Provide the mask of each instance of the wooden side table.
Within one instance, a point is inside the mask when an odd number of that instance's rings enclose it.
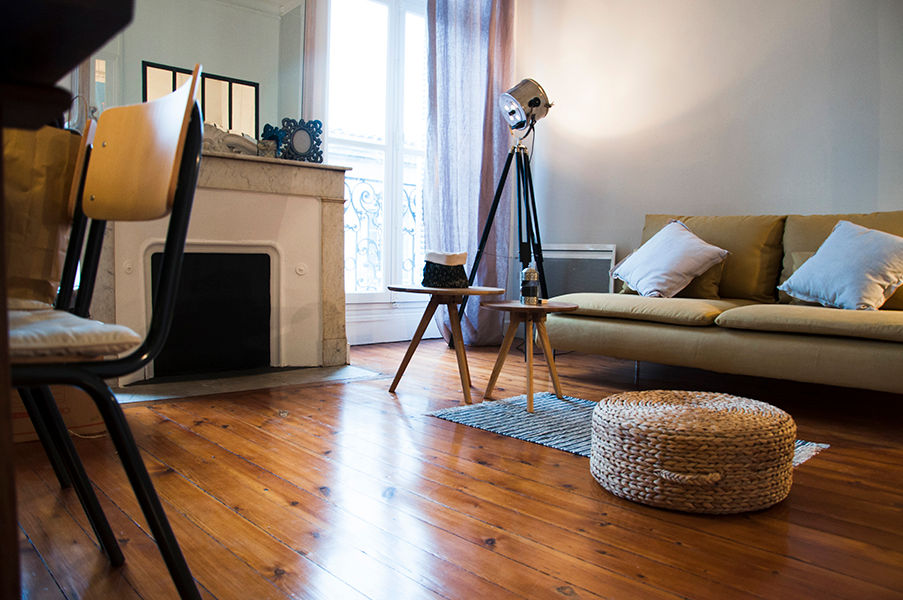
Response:
[[[394,392],[432,317],[440,304],[444,304],[448,307],[451,330],[465,401],[468,405],[472,402],[470,390],[471,382],[465,354],[459,314],[457,308],[464,296],[477,295],[496,295],[503,294],[505,290],[500,288],[472,286],[467,288],[435,288],[431,287],[390,285],[387,289],[397,292],[430,294],[429,302],[391,385],[389,391]]]
[[[545,325],[546,314],[556,312],[567,312],[576,310],[578,305],[570,303],[545,301],[537,305],[528,305],[518,301],[488,302],[480,305],[488,309],[509,312],[510,321],[488,384],[483,398],[490,397],[512,343],[519,324],[524,323],[526,328],[527,392],[527,411],[533,413],[533,327],[535,323],[541,346],[546,357],[556,396],[563,397],[551,346]]]

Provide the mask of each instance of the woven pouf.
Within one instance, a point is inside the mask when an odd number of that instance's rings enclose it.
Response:
[[[718,393],[683,391],[650,390],[615,394],[604,399],[593,409],[590,472],[603,487],[617,496],[652,506],[697,513],[725,514],[763,509],[783,500],[790,492],[796,428],[789,414],[764,402]]]

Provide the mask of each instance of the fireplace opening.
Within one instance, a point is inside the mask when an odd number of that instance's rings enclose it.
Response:
[[[271,311],[270,284],[271,273],[270,256],[264,253],[189,253],[185,253],[181,279],[172,326],[165,346],[153,364],[154,378],[173,377],[265,368],[271,366],[270,345]],[[151,258],[152,288],[155,296],[162,253],[154,253]]]

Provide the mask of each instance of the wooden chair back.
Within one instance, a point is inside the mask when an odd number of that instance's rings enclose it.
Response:
[[[172,208],[184,144],[192,111],[197,98],[200,66],[196,64],[191,78],[171,94],[147,103],[109,108],[100,115],[85,182],[83,208],[86,215],[92,219],[136,221],[157,219],[166,216]]]
[[[72,182],[69,193],[67,209],[67,213],[70,218],[75,217],[78,200],[82,191],[85,179],[85,170],[92,147],[97,127],[97,121],[94,119],[88,119],[82,137],[75,164]]]

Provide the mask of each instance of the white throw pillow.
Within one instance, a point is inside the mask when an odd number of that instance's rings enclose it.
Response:
[[[903,238],[884,232],[863,227],[847,221],[839,221],[814,255],[803,263],[778,289],[797,299],[818,303],[824,306],[848,309],[877,310],[903,282]]]
[[[615,266],[612,272],[613,277],[620,279],[642,296],[661,297],[672,297],[689,284],[691,280],[725,259],[729,251],[707,243],[694,234],[681,221],[671,221],[639,248]]]

